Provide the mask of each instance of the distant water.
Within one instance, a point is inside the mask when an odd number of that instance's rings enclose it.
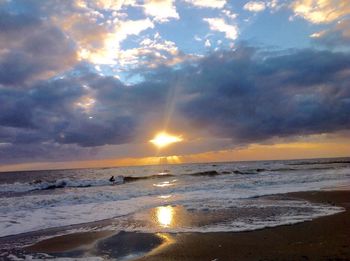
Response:
[[[159,206],[176,206],[196,213],[234,211],[237,218],[211,224],[173,227],[169,226],[157,227],[140,226],[120,227],[121,230],[156,232],[173,232],[194,231],[198,232],[219,231],[233,231],[252,230],[264,227],[285,224],[290,224],[341,211],[341,208],[292,200],[262,200],[259,196],[290,192],[329,189],[350,185],[350,158],[340,158],[336,159],[323,159],[284,161],[269,161],[170,165],[71,170],[35,171],[0,173],[0,237],[43,229],[95,221],[112,218],[122,219],[128,216],[137,214]],[[112,186],[108,180],[114,174],[117,183]]]

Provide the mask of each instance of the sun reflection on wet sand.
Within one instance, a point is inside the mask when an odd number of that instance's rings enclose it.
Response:
[[[145,255],[145,257],[155,255],[158,253],[162,252],[164,249],[168,247],[175,242],[175,240],[173,236],[169,234],[163,233],[156,233],[157,236],[163,240],[163,243],[159,246],[154,249],[150,252]]]
[[[173,221],[174,212],[173,207],[169,206],[161,206],[156,208],[156,218],[159,225],[163,227],[170,227]]]

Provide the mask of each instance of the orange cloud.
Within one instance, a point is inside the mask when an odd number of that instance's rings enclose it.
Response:
[[[337,20],[350,13],[350,0],[295,0],[291,6],[296,15],[301,17],[313,23],[319,24],[320,23],[329,23]]]

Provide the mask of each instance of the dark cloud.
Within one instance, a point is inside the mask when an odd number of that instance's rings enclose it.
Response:
[[[47,79],[70,68],[76,63],[76,53],[74,45],[61,30],[47,20],[40,19],[33,14],[5,12],[4,10],[0,12],[0,85],[15,87],[24,87],[34,80]]]
[[[349,47],[350,45],[350,19],[344,19],[335,24],[334,27],[321,32],[319,34],[317,37],[313,37],[312,40],[316,44],[325,46],[329,48],[344,47]]]
[[[62,145],[62,144],[46,142],[47,143],[36,143],[24,144],[20,146],[15,144],[5,143],[0,143],[0,164],[8,164],[22,162],[20,163],[31,162],[41,162],[50,161],[55,162],[71,160],[83,160],[90,159],[96,156],[96,152],[97,152],[95,148],[81,148],[80,146],[73,144]]]
[[[82,77],[73,77],[40,82],[30,88],[22,90],[4,88],[0,90],[0,126],[6,127],[6,133],[3,128],[0,132],[3,137],[3,141],[18,144],[31,142],[30,137],[33,137],[32,142],[56,142],[62,144],[77,144],[84,147],[89,146],[99,146],[107,144],[121,144],[131,142],[135,136],[137,128],[148,116],[158,110],[163,111],[161,108],[166,96],[166,86],[148,83],[136,86],[126,86],[113,77],[105,77],[95,74],[87,74]]]
[[[203,128],[215,138],[230,138],[236,143],[261,142],[274,137],[284,137],[334,132],[350,128],[350,75],[346,72],[350,70],[350,54],[309,50],[305,50],[273,57],[262,57],[258,50],[241,46],[235,51],[213,53],[194,64],[189,64],[180,69],[162,68],[158,71],[148,72],[143,82],[133,85],[126,85],[113,77],[102,76],[80,68],[80,72],[64,78],[40,82],[25,90],[7,89],[0,90],[0,125],[4,127],[0,132],[3,141],[17,145],[35,143],[76,144],[82,147],[91,147],[109,144],[123,144],[132,142],[142,135],[144,141],[149,132],[161,128],[163,120],[169,115],[169,104],[173,104],[175,108],[171,115],[170,126],[175,129],[190,130],[197,129],[199,133]],[[93,105],[85,107],[78,104],[87,102],[93,99]]]
[[[197,72],[192,74],[186,82],[194,98],[189,102],[182,104],[182,112],[199,128],[209,128],[214,135],[231,138],[238,142],[258,142],[274,137],[281,137],[325,133],[350,128],[350,106],[349,102],[350,94],[349,86],[350,82],[350,75],[346,72],[350,71],[350,54],[306,50],[271,58],[256,58],[255,53],[242,47],[235,52],[225,52],[215,54],[204,59],[196,68]]]

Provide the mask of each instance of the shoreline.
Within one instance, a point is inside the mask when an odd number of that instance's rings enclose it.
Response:
[[[138,259],[138,261],[173,260],[186,260],[190,261],[195,260],[350,260],[350,190],[344,190],[340,191],[319,191],[299,192],[283,194],[282,196],[306,200],[316,203],[326,203],[344,207],[345,211],[334,215],[317,218],[313,220],[290,225],[286,225],[258,230],[242,232],[205,233],[180,234],[176,236],[175,242],[167,247]]]
[[[147,261],[158,260],[243,260],[350,260],[350,190],[336,190],[334,191],[318,191],[298,192],[267,196],[263,197],[274,199],[294,199],[305,200],[315,203],[324,203],[343,207],[345,211],[333,215],[320,217],[312,220],[290,225],[284,225],[256,230],[240,232],[176,233],[172,234],[166,233],[147,233],[107,231],[77,232],[65,235],[54,236],[40,241],[28,247],[21,249],[20,253],[25,254],[40,253],[53,254],[53,256],[78,257],[85,251],[99,255],[107,250],[113,252],[115,247],[119,246],[120,251],[112,257],[120,257],[124,254],[130,256],[129,260]],[[34,231],[33,235],[39,233]]]

